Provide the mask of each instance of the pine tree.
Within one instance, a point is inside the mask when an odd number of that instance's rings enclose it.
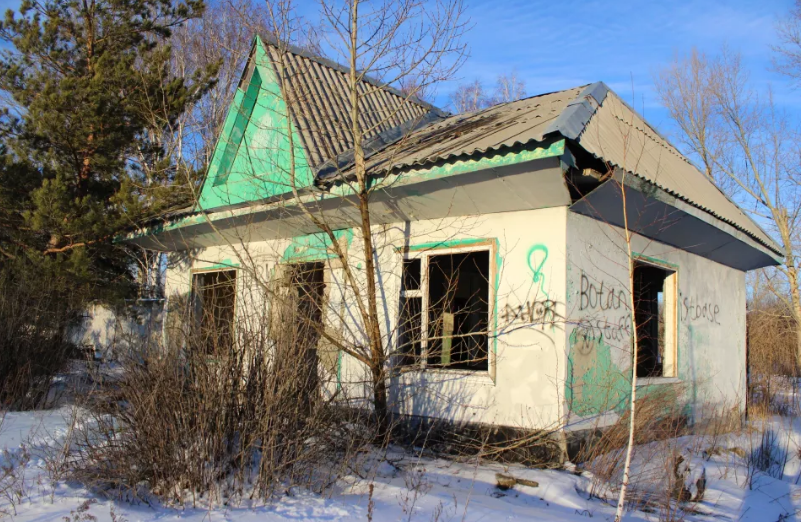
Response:
[[[174,205],[185,204],[170,188],[176,181],[175,161],[166,154],[161,137],[187,108],[212,85],[213,67],[190,78],[174,77],[170,72],[170,47],[166,44],[173,28],[203,13],[204,0],[24,0],[17,14],[9,10],[0,26],[0,38],[12,45],[0,57],[0,87],[11,100],[0,121],[0,259],[22,256],[58,264],[84,283],[96,288],[108,288],[131,281],[128,257],[112,241],[117,233]]]

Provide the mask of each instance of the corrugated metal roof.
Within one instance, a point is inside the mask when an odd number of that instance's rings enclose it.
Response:
[[[282,45],[278,47],[273,39],[264,38],[277,71],[284,69],[290,92],[284,94],[305,147],[310,165],[317,167],[353,149],[351,125],[348,70],[333,62],[314,56],[296,47]],[[365,75],[359,85],[359,123],[365,140],[371,140],[386,132],[410,122],[425,120],[429,113],[444,115],[440,110]]]
[[[758,225],[728,198],[706,177],[604,84],[598,83],[528,98],[496,106],[477,112],[449,117],[407,134],[368,158],[368,169],[376,175],[389,170],[426,164],[461,156],[486,153],[493,150],[536,142],[558,135],[575,141],[589,152],[618,167],[631,172],[746,233],[762,244],[780,254],[778,246]],[[330,179],[338,174],[330,169],[320,173],[319,180]]]
[[[579,144],[587,151],[622,169],[648,181],[671,194],[711,214],[745,232],[764,245],[779,253],[779,247],[760,227],[735,204],[704,174],[694,166],[674,147],[641,118],[610,89],[603,100],[597,100],[600,104],[578,138]]]
[[[389,169],[394,169],[423,164],[458,156],[484,153],[504,147],[536,141],[542,141],[552,122],[556,120],[570,102],[577,97],[585,87],[577,87],[572,89],[536,96],[496,106],[476,112],[448,117],[402,137],[393,146],[385,148],[368,158],[368,167],[374,174]]]

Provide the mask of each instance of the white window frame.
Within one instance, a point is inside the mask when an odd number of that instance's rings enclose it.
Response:
[[[404,290],[401,285],[399,296],[412,298],[421,297],[421,337],[420,341],[421,349],[420,361],[413,365],[405,366],[404,369],[432,372],[460,373],[470,375],[490,375],[494,381],[496,368],[496,356],[494,346],[494,328],[496,316],[496,294],[495,281],[498,267],[496,265],[496,243],[493,239],[476,243],[472,243],[468,245],[438,246],[417,250],[413,246],[403,251],[401,261],[401,282],[403,275],[403,261],[421,259],[420,287],[416,290]],[[427,362],[428,356],[428,326],[429,320],[428,305],[429,258],[438,256],[459,254],[488,251],[488,293],[487,370],[476,370],[442,367],[429,367]],[[399,327],[396,334],[399,345],[401,332]],[[398,309],[398,325],[403,310]]]

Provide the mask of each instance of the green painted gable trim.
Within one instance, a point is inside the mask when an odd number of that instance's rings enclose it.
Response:
[[[292,169],[294,165],[295,183],[299,189],[311,186],[314,179],[312,170],[308,164],[302,142],[295,127],[291,124],[291,137],[290,141],[288,110],[277,74],[261,40],[257,36],[246,70],[251,72],[247,81],[238,88],[230,107],[206,175],[206,179],[195,210],[206,210],[238,204],[256,202],[292,191]]]
[[[565,140],[560,140],[550,144],[529,150],[496,154],[492,156],[467,159],[423,169],[417,169],[406,171],[400,174],[394,174],[388,185],[392,186],[411,185],[418,182],[441,177],[447,177],[482,170],[514,165],[530,161],[552,157],[559,157],[565,155]],[[156,225],[144,231],[129,234],[125,239],[134,239],[139,237],[157,234],[230,217],[226,212],[218,215],[197,214],[166,223]],[[323,193],[321,197],[326,198],[344,197],[353,193],[347,185],[332,186],[330,193]],[[291,199],[281,204],[288,205],[294,204]],[[307,169],[308,175],[311,180],[311,169]]]

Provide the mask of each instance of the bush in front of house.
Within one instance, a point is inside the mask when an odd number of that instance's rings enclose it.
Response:
[[[319,492],[327,490],[343,473],[351,470],[358,455],[374,435],[355,409],[343,408],[343,391],[318,373],[314,350],[308,350],[308,332],[291,320],[272,321],[274,314],[253,313],[254,317],[237,320],[235,327],[200,320],[183,299],[172,297],[168,312],[166,344],[140,339],[121,357],[119,378],[107,384],[90,402],[92,411],[76,434],[70,464],[72,477],[106,495],[138,500],[151,495],[173,504],[227,504],[249,498],[267,499],[298,485]]]
[[[39,263],[18,260],[0,264],[0,410],[21,410],[47,406],[46,401],[53,377],[65,368],[68,360],[76,355],[75,348],[68,340],[68,329],[76,322],[83,301],[70,284],[65,274]]]

